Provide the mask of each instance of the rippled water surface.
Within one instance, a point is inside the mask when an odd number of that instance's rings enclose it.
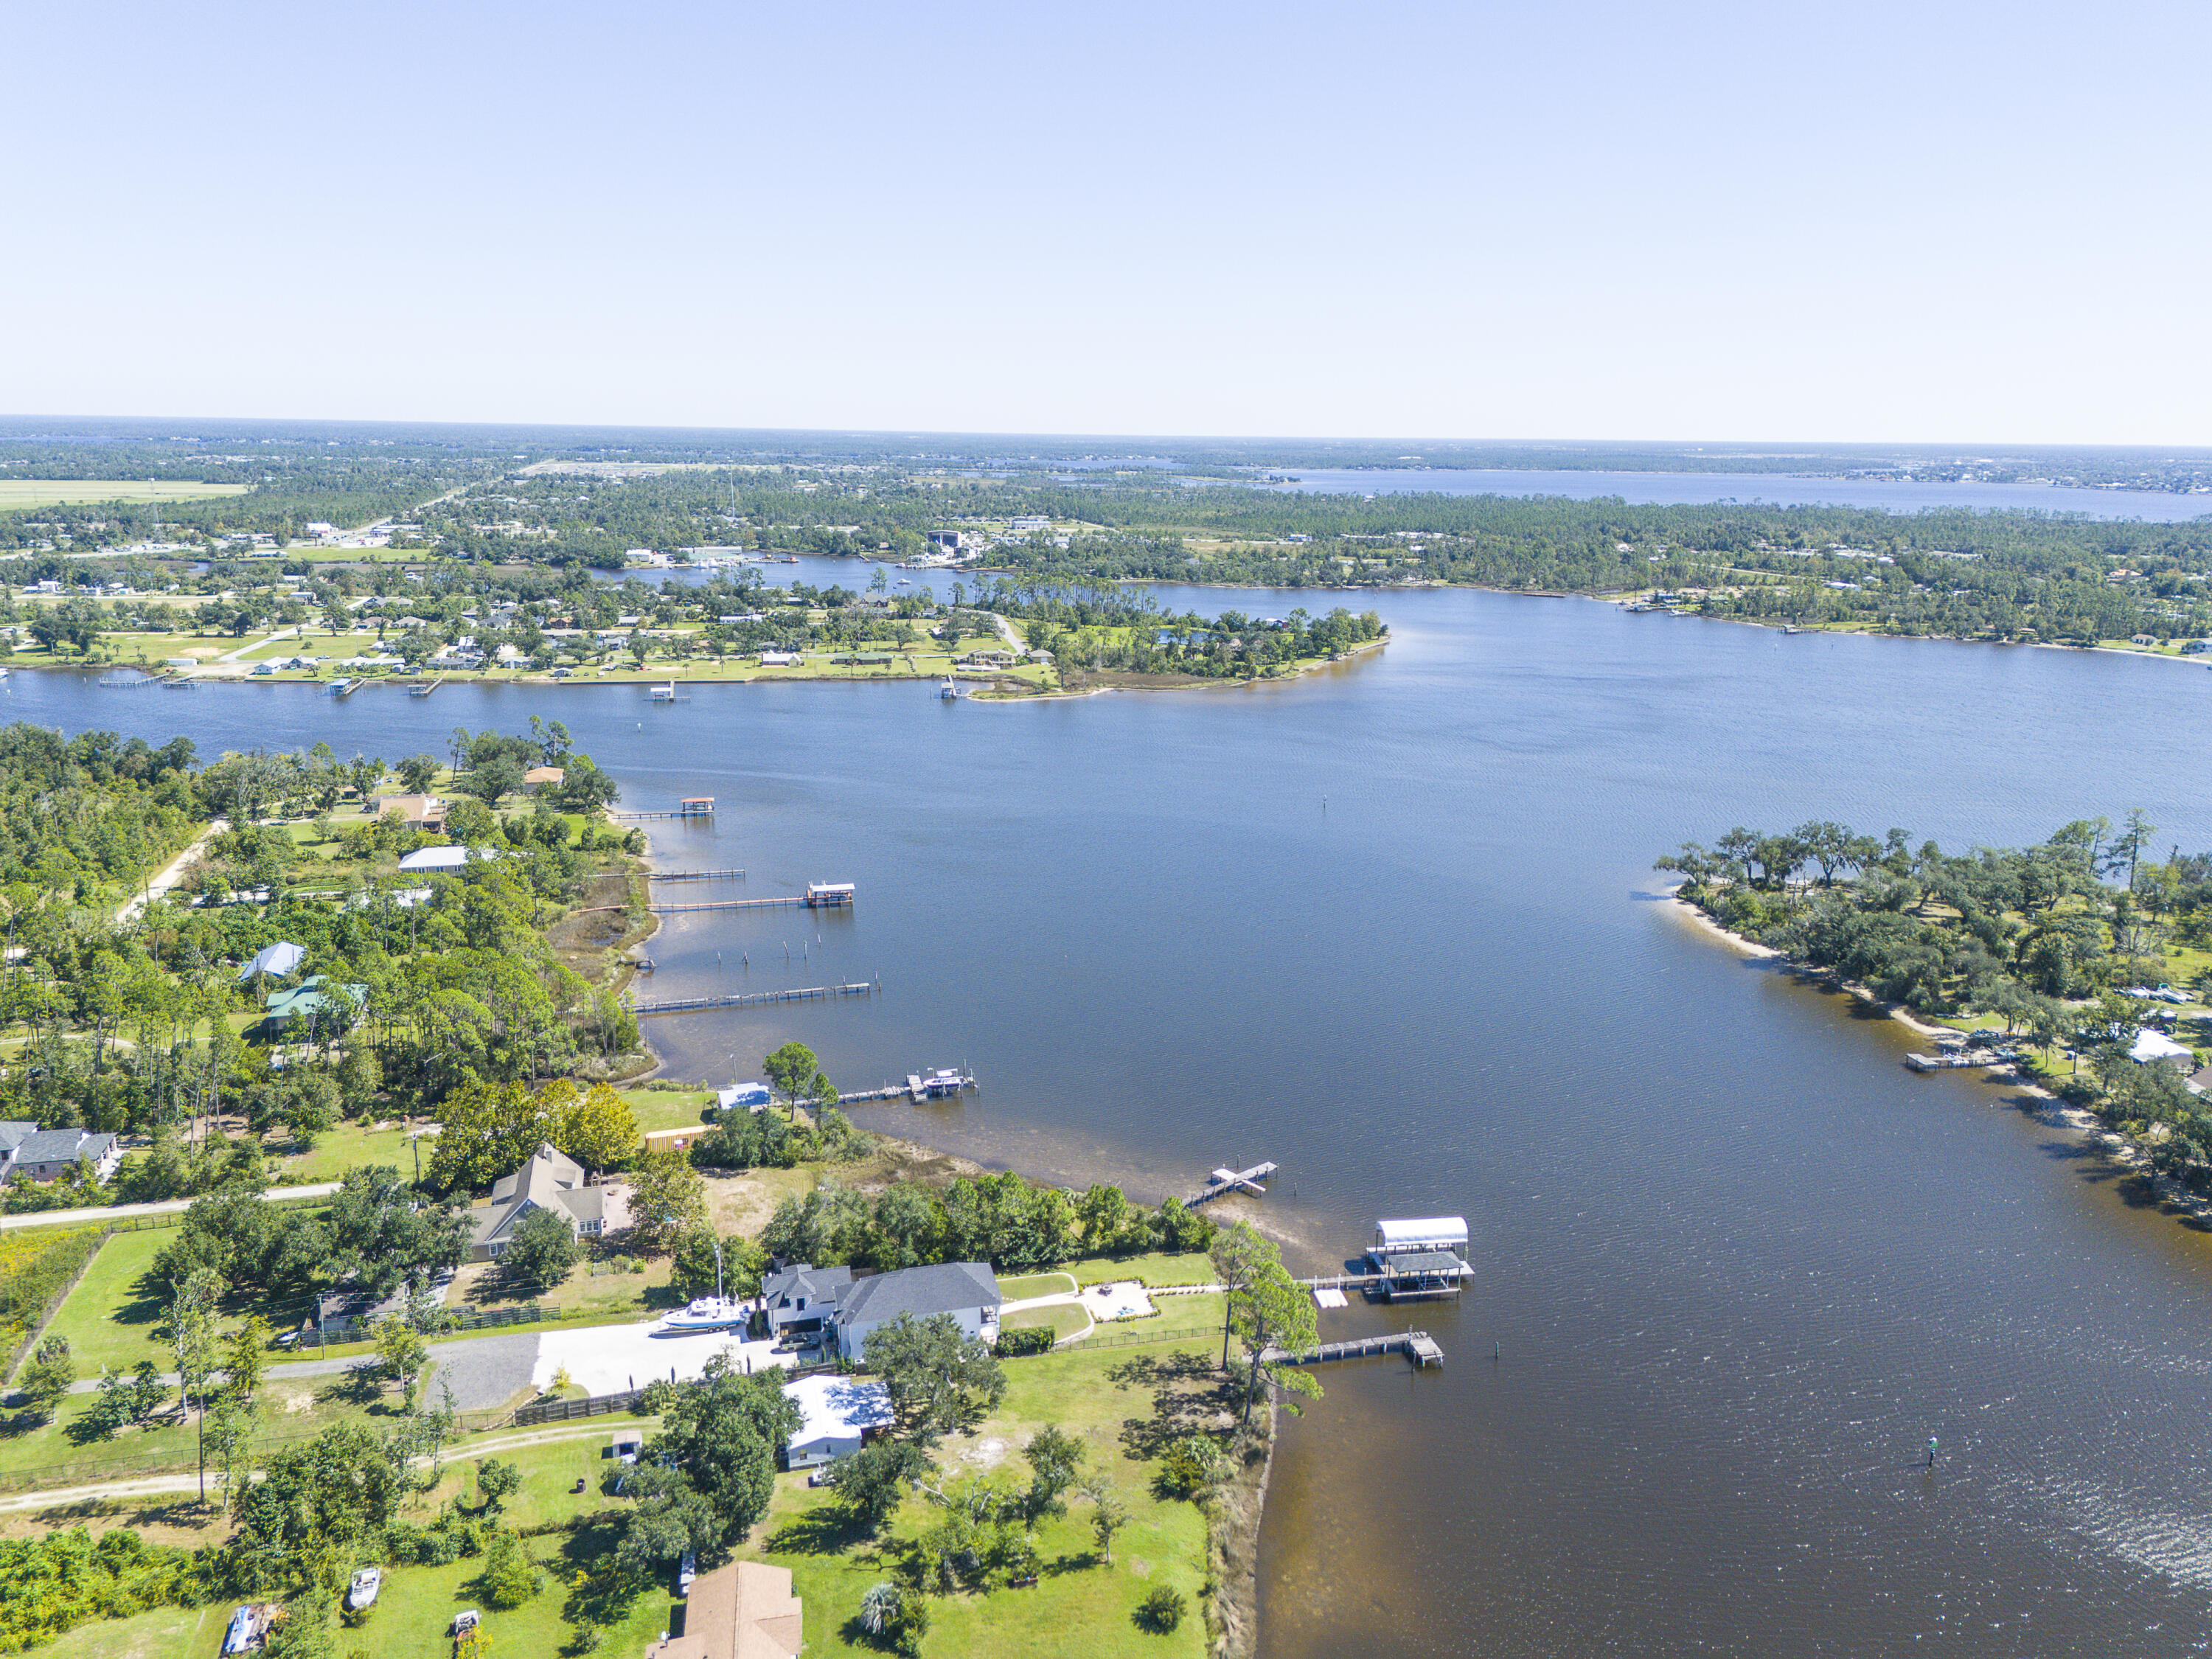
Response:
[[[1905,1033],[1713,944],[1651,898],[1650,858],[1685,837],[1825,816],[1958,846],[2041,836],[2068,818],[2141,806],[2184,848],[2212,845],[2198,763],[2212,736],[2204,670],[2112,655],[1777,633],[1565,602],[1443,590],[1384,596],[1395,640],[1379,657],[1285,685],[1005,706],[940,703],[924,685],[702,687],[660,708],[632,690],[447,687],[425,701],[375,687],[343,702],[282,685],[122,693],[67,676],[16,674],[0,687],[0,714],[228,745],[313,744],[386,756],[441,749],[449,729],[559,716],[641,808],[711,793],[713,825],[660,827],[656,855],[671,866],[744,866],[749,896],[836,878],[860,884],[848,916],[775,910],[678,917],[655,942],[654,996],[878,977],[876,997],[653,1021],[674,1076],[752,1076],[768,1048],[799,1036],[848,1087],[931,1065],[970,1065],[986,1086],[962,1103],[858,1114],[980,1158],[1055,1178],[1184,1191],[1218,1162],[1279,1161],[1279,1184],[1255,1211],[1307,1272],[1358,1249],[1379,1214],[1466,1213],[1480,1275],[1462,1303],[1322,1314],[1328,1336],[1417,1322],[1439,1338],[1449,1363],[1420,1376],[1389,1359],[1329,1368],[1327,1398],[1285,1431],[1264,1544],[1264,1644],[1269,1656],[2197,1652],[2210,1638],[2212,1290],[2203,1240],[2130,1198],[2063,1128],[2000,1086],[1905,1073]],[[1209,600],[1266,612],[1316,597],[1239,593]]]

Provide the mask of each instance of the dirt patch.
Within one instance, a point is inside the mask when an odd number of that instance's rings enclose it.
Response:
[[[813,1179],[808,1170],[758,1170],[737,1175],[706,1176],[710,1215],[717,1231],[756,1239],[785,1197],[800,1196],[813,1188]]]
[[[634,914],[630,906],[642,896],[632,890],[643,881],[629,872],[615,871],[586,878],[574,908],[545,931],[548,943],[564,964],[594,981],[606,975],[605,957],[649,934],[656,924],[649,914]]]
[[[872,1155],[852,1164],[838,1167],[834,1172],[840,1183],[870,1194],[896,1183],[912,1182],[942,1188],[961,1177],[978,1178],[989,1173],[983,1166],[963,1158],[894,1136],[878,1134]]]

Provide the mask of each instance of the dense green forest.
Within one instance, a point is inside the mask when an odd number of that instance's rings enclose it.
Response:
[[[1832,822],[1812,822],[1780,834],[1736,827],[1710,848],[1692,842],[1656,864],[1686,878],[1678,895],[1735,932],[1926,1017],[1981,1021],[2051,1054],[2070,1049],[2087,1071],[2051,1067],[2052,1083],[2139,1139],[2156,1164],[2201,1190],[2212,1190],[2212,1112],[2167,1060],[2137,1063],[2128,1053],[2141,1029],[2168,1027],[2185,1045],[2212,1046],[2202,1004],[2212,995],[2212,854],[2154,855],[2154,829],[2138,811],[2118,826],[2103,818],[2071,823],[2037,846],[1949,853],[1894,828],[1879,838]]]
[[[228,754],[200,767],[183,738],[160,750],[95,732],[67,742],[27,725],[0,731],[0,795],[10,803],[0,836],[0,885],[14,956],[0,984],[0,1037],[21,1045],[0,1080],[0,1116],[154,1136],[154,1152],[127,1159],[114,1193],[140,1198],[176,1194],[216,1177],[192,1126],[222,1110],[242,1111],[256,1134],[280,1129],[307,1146],[344,1115],[428,1110],[459,1088],[551,1075],[637,1046],[635,1019],[561,958],[545,936],[597,872],[619,867],[631,834],[564,811],[605,805],[613,787],[556,724],[522,737],[459,733],[447,757],[339,758],[323,745],[306,754]],[[258,1006],[263,986],[239,984],[238,966],[279,940],[303,946],[307,958],[283,983],[314,975],[348,989],[286,1036],[289,1063],[274,1067],[267,1037],[234,1030],[231,1013]],[[444,836],[409,830],[393,817],[336,832],[326,815],[387,775],[434,773],[449,760],[462,769]],[[193,883],[125,921],[116,908],[144,874],[218,815],[234,825],[210,841]],[[401,854],[447,840],[492,853],[428,879],[395,872]],[[493,810],[518,790],[522,766],[550,762],[572,774],[559,799],[542,794],[520,815]],[[16,1206],[86,1196],[61,1185],[9,1191]],[[310,817],[307,833],[326,853],[307,857],[289,828],[254,821]]]

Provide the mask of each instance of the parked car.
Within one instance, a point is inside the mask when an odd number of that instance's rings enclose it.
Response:
[[[676,1594],[679,1598],[686,1597],[696,1577],[695,1553],[686,1550],[682,1556],[678,1571]]]

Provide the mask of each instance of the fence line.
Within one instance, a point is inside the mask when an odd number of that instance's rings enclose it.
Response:
[[[0,1472],[0,1492],[59,1488],[160,1474],[188,1473],[198,1468],[197,1455],[187,1448],[142,1458],[96,1459]],[[455,1426],[465,1434],[479,1434],[510,1425],[515,1413],[495,1408],[456,1413]],[[255,1449],[283,1448],[307,1443],[332,1425],[326,1424],[289,1432],[257,1434]],[[464,1455],[449,1446],[453,1455]],[[210,1475],[218,1474],[211,1463]]]

